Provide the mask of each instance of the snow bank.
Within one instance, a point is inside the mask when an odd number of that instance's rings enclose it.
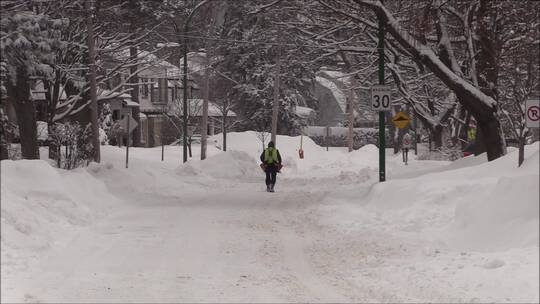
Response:
[[[477,195],[469,195],[478,198],[474,200],[468,198],[461,201],[456,208],[454,221],[448,230],[452,243],[462,248],[472,248],[481,250],[496,249],[505,249],[515,247],[523,247],[533,245],[538,245],[539,241],[538,227],[539,201],[538,186],[540,181],[538,175],[534,176],[504,177],[500,178],[492,187],[491,191]]]
[[[476,250],[481,251],[504,250],[511,248],[539,245],[539,195],[538,191],[539,179],[539,148],[538,143],[526,147],[526,158],[522,167],[517,168],[517,150],[501,158],[491,162],[484,162],[485,155],[474,158],[468,158],[458,163],[453,163],[434,172],[411,179],[393,180],[375,184],[369,193],[364,203],[368,209],[393,213],[397,222],[403,231],[414,232],[426,232],[436,241],[442,241],[450,247],[460,250]]]
[[[64,171],[51,167],[47,162],[40,160],[21,160],[17,161],[3,160],[1,164],[1,222],[2,264],[9,263],[17,263],[12,260],[25,254],[46,249],[53,245],[55,241],[66,236],[75,227],[87,225],[104,214],[116,200],[109,192],[104,184],[90,175],[84,168],[71,171]]]
[[[284,136],[278,135],[276,141],[276,146],[280,153],[284,165],[283,174],[293,174],[300,170],[306,170],[311,166],[320,162],[324,156],[321,152],[323,148],[314,143],[309,137],[305,136],[303,138],[302,148],[304,151],[305,158],[301,160],[298,153],[301,139],[300,136]],[[254,159],[257,170],[260,170],[258,166],[259,158],[263,151],[263,144],[257,136],[257,132],[251,131],[245,132],[236,132],[228,133],[227,138],[227,153],[231,151],[237,151],[246,153]],[[215,142],[218,147],[222,147],[222,135],[218,133],[209,140]],[[265,144],[269,141],[270,135],[268,134]]]
[[[260,176],[260,169],[255,158],[251,155],[245,152],[234,150],[208,157],[205,161],[191,161],[181,166],[176,170],[177,174],[182,176],[189,175],[206,175],[215,178],[222,178],[226,179],[239,178],[251,178],[256,176]]]

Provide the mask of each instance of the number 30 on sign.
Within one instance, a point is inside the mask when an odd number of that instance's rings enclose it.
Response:
[[[371,106],[372,110],[377,111],[391,111],[391,87],[383,85],[375,85],[371,87]]]

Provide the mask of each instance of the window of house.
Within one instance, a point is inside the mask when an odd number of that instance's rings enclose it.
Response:
[[[154,82],[151,82],[150,87],[151,85],[151,102],[154,103],[160,103],[160,101],[159,86],[157,89],[154,85]],[[153,79],[154,81],[156,80],[154,79]]]
[[[158,82],[159,96],[159,98],[160,102],[165,103],[167,103],[168,99],[168,82],[166,78],[160,78]]]
[[[113,121],[117,121],[118,120],[120,115],[119,110],[113,110],[112,117]]]
[[[141,78],[138,79],[139,84],[138,85],[139,97],[142,97],[143,95],[144,88],[144,84],[145,80]]]
[[[149,94],[149,86],[152,84],[148,84],[149,82],[149,80],[148,79],[144,79],[144,84],[142,86],[142,95],[144,98],[148,98]]]

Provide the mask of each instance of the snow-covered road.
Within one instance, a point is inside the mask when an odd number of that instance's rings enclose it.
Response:
[[[2,162],[2,302],[140,302],[272,302],[276,303],[307,302],[531,302],[538,301],[538,193],[533,191],[538,185],[538,145],[527,151],[525,166],[518,170],[510,158],[491,163],[472,158],[453,163],[414,160],[406,167],[390,152],[388,159],[389,181],[377,183],[377,151],[370,147],[348,154],[339,151],[327,152],[314,145],[305,163],[288,158],[285,174],[278,175],[277,193],[264,192],[263,177],[252,157],[257,151],[216,151],[204,162],[194,161],[178,166],[179,150],[171,149],[165,162],[159,161],[160,149],[134,149],[129,169],[124,168],[122,149],[107,147],[102,164],[68,172],[57,170],[40,161]],[[235,145],[247,142],[241,133]],[[283,154],[293,156],[294,150]]]
[[[328,241],[329,232],[317,224],[319,215],[310,208],[319,203],[326,190],[307,192],[283,185],[277,193],[262,192],[261,184],[241,183],[234,188],[191,196],[188,201],[179,198],[137,193],[124,198],[130,201],[130,207],[110,215],[88,227],[80,229],[70,241],[50,251],[39,261],[38,269],[15,281],[17,286],[24,286],[26,299],[50,302],[108,301],[117,302],[195,302],[204,300],[210,302],[304,302],[308,301],[325,302],[364,301],[369,300],[359,286],[354,286],[340,273],[322,262],[328,258],[329,250],[344,250],[348,248],[317,248]]]

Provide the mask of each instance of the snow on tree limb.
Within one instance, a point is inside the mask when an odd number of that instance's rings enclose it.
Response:
[[[492,109],[496,108],[497,102],[491,97],[485,94],[479,89],[471,84],[448,68],[433,51],[426,45],[421,43],[411,36],[401,27],[399,23],[388,10],[380,1],[362,0],[356,0],[355,2],[361,5],[366,6],[372,9],[383,18],[386,22],[387,29],[395,39],[409,51],[413,56],[417,60],[429,67],[448,87],[454,91],[459,91],[470,106],[476,108],[480,111],[482,108],[487,107]]]

